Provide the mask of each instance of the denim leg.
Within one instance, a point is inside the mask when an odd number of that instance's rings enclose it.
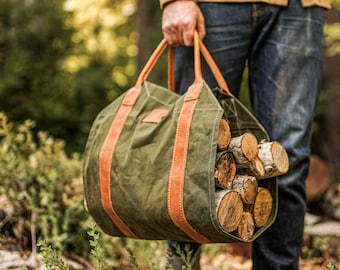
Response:
[[[231,91],[236,95],[238,94],[246,61],[248,56],[248,50],[250,43],[250,39],[252,28],[251,9],[251,5],[237,4],[229,4],[199,3],[205,17],[207,34],[204,42],[219,68],[223,74],[228,84]],[[186,47],[180,47],[175,49],[175,69],[176,91],[182,94],[187,90],[188,86],[192,84],[194,80],[193,55],[193,49]],[[203,78],[211,88],[217,87],[217,84],[208,66],[202,60],[202,68]],[[198,250],[199,245],[195,243],[178,242],[179,245],[189,245],[194,253]],[[168,241],[168,250],[175,253],[170,241]]]
[[[290,269],[298,269],[299,254],[303,236],[303,223],[305,211],[305,190],[304,181],[307,174],[310,152],[311,126],[318,95],[320,81],[322,60],[322,46],[323,10],[319,8],[312,8],[302,9],[299,0],[290,0],[289,7],[282,8],[263,4],[232,4],[200,3],[206,22],[207,35],[204,41],[224,76],[232,92],[237,96],[242,78],[242,74],[247,60],[249,61],[250,86],[251,96],[254,113],[269,133],[271,140],[276,140],[282,143],[288,152],[290,163],[290,172],[279,180],[279,210],[277,220],[267,231],[254,242],[253,255],[253,270]],[[192,48],[176,48],[175,60],[176,88],[179,93],[184,93],[189,85],[193,82],[193,55]],[[211,87],[217,86],[209,70],[203,63],[203,77]]]
[[[305,180],[308,170],[313,117],[318,97],[321,75],[323,48],[322,50],[323,30],[323,10],[317,7],[304,9],[300,6],[300,2],[292,0],[288,8],[282,8],[278,15],[277,20],[265,34],[254,42],[249,62],[250,70],[250,84],[252,100],[255,115],[269,133],[271,140],[276,140],[281,142],[287,151],[290,163],[290,168],[288,174],[280,177],[278,183],[279,187],[278,191],[279,201],[278,215],[275,223],[254,242],[253,249],[253,270],[287,269],[292,270],[298,269],[299,256],[303,238],[304,218],[306,208],[305,197]]]

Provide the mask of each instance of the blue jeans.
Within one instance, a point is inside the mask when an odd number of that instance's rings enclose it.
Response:
[[[290,0],[289,6],[281,7],[258,3],[199,3],[205,18],[207,35],[204,41],[224,76],[232,92],[237,96],[239,91],[244,69],[247,63],[249,72],[249,88],[253,113],[268,132],[271,140],[281,142],[289,154],[290,168],[289,173],[279,178],[278,182],[279,188],[278,192],[279,200],[278,216],[274,224],[253,243],[253,269],[258,270],[284,269],[291,270],[298,269],[299,255],[303,239],[304,217],[306,208],[305,195],[305,179],[307,175],[309,163],[312,121],[318,97],[322,70],[324,9],[318,7],[302,8],[299,0]],[[182,94],[193,81],[193,55],[192,48],[178,47],[175,54],[175,66],[176,88]],[[215,81],[208,67],[203,64],[203,77],[210,87],[217,86]]]

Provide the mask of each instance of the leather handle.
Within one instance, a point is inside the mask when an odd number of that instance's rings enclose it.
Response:
[[[202,54],[211,70],[220,88],[228,94],[232,95],[223,76],[211,55],[206,47],[202,41],[198,37],[197,30],[194,33],[194,62],[195,82],[199,82],[203,80],[201,68],[200,54]],[[135,87],[140,88],[142,84],[147,78],[162,54],[168,46],[168,44],[164,38],[157,47],[151,56],[142,70],[136,82]],[[168,62],[168,85],[169,89],[174,90],[175,81],[174,74],[174,49],[170,45],[169,49]]]
[[[175,92],[175,76],[174,59],[174,47],[170,46],[169,45],[168,54],[168,88],[173,92]]]
[[[223,76],[216,63],[212,57],[208,50],[204,44],[201,40],[199,40],[200,50],[205,59],[213,74],[220,88],[224,91],[230,95],[232,95],[232,94]]]

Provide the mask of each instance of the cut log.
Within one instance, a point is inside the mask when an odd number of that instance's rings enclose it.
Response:
[[[241,164],[247,162],[255,160],[258,156],[258,142],[256,137],[252,134],[248,132],[247,132],[240,136],[231,138],[228,149],[232,151],[235,157],[236,161],[236,162]]]
[[[236,172],[236,165],[234,157],[232,153],[227,151],[222,151],[224,152],[219,152],[216,157],[215,181],[217,187],[219,187],[223,189],[231,189],[232,185]]]
[[[252,213],[248,212],[249,211],[244,211],[242,214],[241,220],[237,230],[237,235],[242,239],[246,240],[250,240],[253,236],[255,227]]]
[[[240,195],[244,203],[249,204],[253,204],[255,200],[257,192],[258,187],[258,183],[256,178],[252,176],[244,175],[236,175],[233,182],[232,187],[233,190],[237,191]]]
[[[248,174],[256,176],[263,176],[265,172],[262,162],[258,156],[258,143],[257,139],[252,133],[247,132],[240,136],[231,138],[228,149],[233,153],[237,164],[237,169],[239,172],[239,174]]]
[[[308,175],[306,181],[306,187],[307,203],[318,203],[324,196],[331,186],[331,174],[329,169],[325,161],[315,155],[311,155],[310,159],[310,163]]]
[[[218,136],[218,142],[217,140],[218,147],[220,150],[224,150],[227,149],[231,139],[231,135],[230,128],[228,121],[222,118],[220,121]]]
[[[258,155],[262,162],[264,167],[265,174],[259,178],[265,179],[285,174],[288,172],[289,166],[289,162],[287,153],[284,148],[279,142],[273,141],[274,142],[262,143],[258,145]]]
[[[251,175],[261,179],[265,176],[265,170],[262,162],[258,157],[251,161],[244,160],[243,163],[237,163],[237,172],[238,174]]]
[[[240,196],[236,191],[226,190],[221,190],[216,192],[215,203],[216,201],[217,218],[220,225],[222,229],[226,232],[232,232],[236,230],[239,226],[243,211],[243,205],[242,200]]]
[[[265,226],[268,221],[270,217],[272,211],[273,205],[273,199],[269,190],[265,188],[259,186],[258,190],[253,207],[253,216],[255,224],[255,226],[259,228]]]

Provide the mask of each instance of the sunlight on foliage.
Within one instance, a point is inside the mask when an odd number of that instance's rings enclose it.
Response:
[[[336,56],[334,55],[340,54],[340,22],[336,23],[332,23],[326,24],[324,29],[325,33],[325,37],[326,55],[329,57]]]
[[[137,34],[133,31],[127,31],[125,35],[118,35],[115,31],[115,29],[126,24],[130,23],[131,19],[130,17],[136,13],[136,3],[132,0],[116,1],[100,0],[102,1],[88,0],[79,1],[73,0],[67,0],[64,5],[64,9],[74,14],[67,22],[67,24],[77,29],[76,33],[72,36],[72,41],[78,44],[83,43],[85,48],[84,55],[80,57],[70,57],[65,61],[64,66],[68,71],[75,72],[86,64],[86,55],[101,54],[111,58],[118,53],[120,49],[124,48],[126,54],[130,57],[135,57],[138,52],[136,44]]]
[[[76,233],[70,231],[75,227],[81,228],[81,223],[86,221],[88,217],[83,206],[81,167],[80,157],[76,155],[70,158],[65,154],[63,141],[55,139],[46,132],[39,132],[35,134],[33,130],[35,123],[29,119],[17,126],[8,122],[5,114],[0,113],[0,177],[1,181],[0,196],[4,196],[13,209],[13,222],[14,230],[21,233],[13,235],[25,243],[29,243],[28,238],[32,230],[30,229],[32,225],[36,227],[40,237],[44,238],[48,243],[52,243],[61,251],[69,246],[80,250],[84,247],[74,246],[80,243],[79,238],[84,233],[80,230]],[[32,214],[37,216],[37,220],[30,218]],[[31,219],[31,224],[27,221]]]
[[[330,0],[331,4],[333,8],[339,8],[340,6],[340,0]]]

